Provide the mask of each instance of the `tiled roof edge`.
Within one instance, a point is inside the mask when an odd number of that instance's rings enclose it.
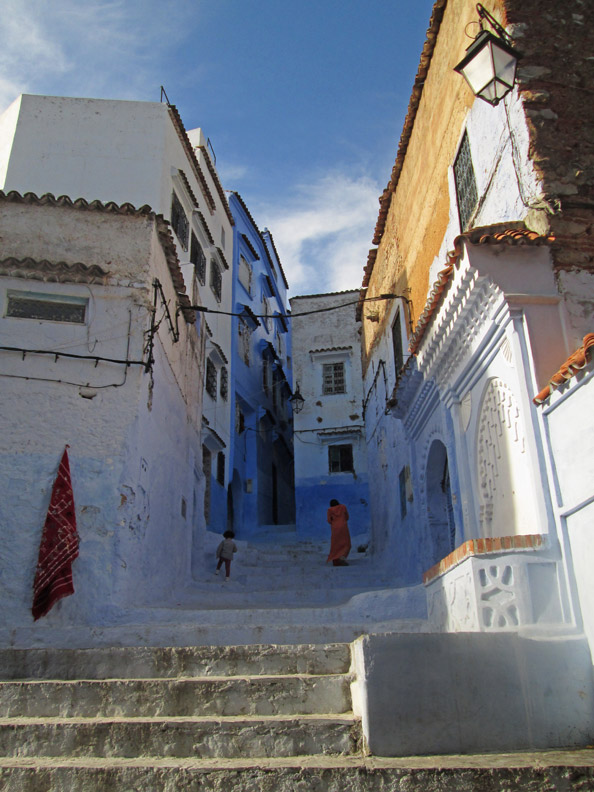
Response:
[[[175,245],[169,223],[164,219],[162,215],[157,215],[156,220],[157,232],[160,243],[165,255],[168,267],[176,293],[178,302],[182,313],[186,322],[192,324],[196,322],[196,313],[191,307],[191,302],[187,294]]]
[[[422,94],[426,77],[428,73],[444,12],[447,5],[447,0],[435,0],[418,69],[414,82],[411,96],[399,143],[396,159],[392,171],[390,180],[379,199],[380,209],[372,243],[378,245],[382,238],[392,195],[395,190],[399,180]]]
[[[583,344],[566,360],[555,374],[550,379],[548,383],[533,399],[533,403],[540,406],[549,398],[553,391],[560,387],[578,373],[578,371],[586,367],[590,361],[590,351],[594,346],[594,333],[590,333],[583,337]]]
[[[144,205],[139,208],[134,207],[131,203],[127,202],[120,205],[114,202],[103,202],[99,200],[88,201],[83,198],[73,199],[65,195],[56,197],[51,193],[46,193],[40,196],[32,192],[27,192],[23,194],[13,190],[6,193],[0,190],[0,200],[9,203],[17,203],[40,206],[56,206],[88,211],[98,211],[123,215],[154,216],[152,208],[148,205]]]
[[[202,191],[211,211],[214,212],[216,208],[216,203],[205,178],[197,158],[178,110],[175,105],[167,104],[169,113],[179,138],[191,164]]]
[[[472,229],[457,236],[454,241],[454,249],[447,254],[447,266],[438,273],[437,279],[431,289],[424,309],[411,336],[409,347],[411,354],[415,354],[448,285],[451,275],[463,252],[463,244],[468,243],[474,245],[499,244],[506,244],[511,246],[542,245],[556,241],[553,235],[542,236],[526,228],[522,222],[500,224]]]
[[[86,265],[82,262],[68,263],[63,261],[51,262],[46,259],[37,260],[30,257],[19,259],[11,256],[0,260],[0,274],[13,277],[62,283],[77,283],[106,284],[110,274],[97,265]]]
[[[223,206],[232,226],[235,224],[225,193],[217,173],[216,169],[212,163],[209,152],[205,146],[201,145],[197,148],[202,152],[205,157],[208,169],[214,182]]]

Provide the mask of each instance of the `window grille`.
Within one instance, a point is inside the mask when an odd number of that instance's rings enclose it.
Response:
[[[462,232],[466,229],[478,202],[477,190],[468,137],[467,132],[465,132],[457,155],[454,164],[454,175],[460,225]]]
[[[238,401],[236,401],[235,408],[235,429],[237,434],[241,434],[245,429],[245,417],[240,405]]]
[[[217,482],[222,486],[224,486],[225,480],[225,455],[223,451],[218,452],[217,459]]]
[[[397,379],[398,378],[404,363],[400,310],[398,311],[392,325],[392,337],[395,373]]]
[[[222,278],[219,266],[216,260],[212,257],[210,264],[210,287],[218,302],[220,302],[222,297]]]
[[[223,366],[220,373],[220,394],[223,400],[227,400],[228,394],[228,372],[227,367]]]
[[[270,366],[269,359],[265,355],[262,359],[262,383],[263,389],[266,395],[269,395],[270,391],[270,385],[269,381],[270,371]]]
[[[329,473],[350,472],[354,472],[352,444],[344,445],[336,445],[328,447],[329,453]]]
[[[206,278],[206,258],[203,250],[195,234],[192,231],[191,236],[190,262],[194,265],[195,273],[200,283],[204,286]]]
[[[50,295],[23,293],[19,294],[13,293],[8,293],[6,316],[8,317],[33,319],[49,321],[84,324],[86,319],[86,312],[88,300],[84,298],[71,298],[64,300]]]
[[[206,522],[208,523],[210,519],[211,495],[212,458],[211,451],[204,444],[202,447],[203,471],[205,479],[204,506],[204,517]]]
[[[268,333],[270,330],[270,312],[269,301],[264,295],[262,298],[262,306],[263,322],[265,327]]]
[[[183,250],[187,251],[188,247],[189,223],[182,205],[174,190],[172,194],[171,217],[171,225],[177,236]]]
[[[323,364],[323,394],[337,394],[346,392],[344,362]]]
[[[212,360],[209,357],[206,362],[206,390],[213,400],[217,400],[217,372],[216,367]]]
[[[247,322],[240,317],[238,326],[239,342],[239,350],[240,356],[244,363],[248,366],[250,365],[250,348],[251,332]]]
[[[247,292],[251,295],[252,271],[252,267],[242,254],[240,257],[238,278],[240,282]]]

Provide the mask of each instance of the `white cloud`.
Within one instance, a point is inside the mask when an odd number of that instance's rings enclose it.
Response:
[[[331,173],[317,179],[310,184],[301,184],[281,207],[263,206],[256,211],[259,221],[271,231],[293,294],[317,293],[359,288],[362,281],[363,268],[366,262],[378,213],[378,197],[381,191],[379,184],[367,177],[355,177],[342,173]]]
[[[3,0],[0,33],[0,108],[9,105],[19,93],[51,93],[100,97],[106,94],[113,98],[145,98],[138,95],[150,91],[158,102],[159,70],[159,56],[166,51],[171,51],[186,29],[184,22],[192,7],[181,0],[165,3],[154,0],[42,0]]]

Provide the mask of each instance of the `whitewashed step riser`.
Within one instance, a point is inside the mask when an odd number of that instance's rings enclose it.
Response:
[[[6,757],[102,757],[106,758],[163,757],[229,758],[238,757],[284,757],[325,753],[347,755],[360,751],[358,727],[351,721],[290,719],[267,721],[190,721],[180,722],[163,720],[146,722],[126,722],[48,723],[0,725],[0,755]]]
[[[0,680],[34,679],[39,680],[105,679],[124,678],[145,679],[187,677],[292,674],[342,674],[348,672],[351,662],[351,652],[348,644],[328,645],[289,645],[166,647],[127,647],[121,648],[0,650]]]
[[[301,767],[298,758],[292,767],[261,769],[257,766],[240,769],[158,768],[151,766],[112,768],[59,767],[43,769],[33,768],[0,769],[0,789],[4,792],[120,792],[143,790],[149,792],[390,792],[400,790],[408,792],[518,792],[543,789],[579,792],[594,788],[594,769],[590,767],[557,766],[543,769],[538,766],[515,768],[439,768],[427,769],[368,767],[362,762],[360,767],[332,768]]]
[[[364,634],[389,632],[414,633],[427,631],[427,622],[421,618],[397,619],[379,623],[370,612],[369,618],[363,619],[358,615],[350,618],[337,609],[332,620],[324,608],[324,617],[309,608],[301,624],[294,615],[286,624],[265,624],[260,610],[260,625],[240,623],[238,614],[238,623],[217,624],[207,623],[197,626],[197,618],[191,624],[181,620],[175,623],[139,624],[133,621],[126,625],[90,630],[84,627],[46,629],[42,627],[0,629],[0,647],[21,646],[40,647],[69,647],[86,648],[92,645],[96,647],[165,647],[175,645],[187,647],[198,646],[228,646],[230,634],[235,645],[251,645],[255,643],[280,644],[349,643]]]
[[[342,713],[350,710],[350,680],[349,676],[276,677],[170,680],[123,680],[56,682],[8,682],[0,684],[0,717],[130,717],[272,715],[329,713]]]

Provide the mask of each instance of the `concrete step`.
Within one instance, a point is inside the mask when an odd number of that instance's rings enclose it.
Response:
[[[130,792],[135,789],[153,792],[310,792],[387,792],[392,789],[413,792],[459,792],[463,790],[481,792],[525,792],[529,790],[557,790],[565,792],[583,792],[594,788],[594,749],[532,753],[418,757],[399,759],[347,756],[322,756],[245,759],[148,758],[128,759],[84,758],[0,758],[0,789],[5,792]]]
[[[140,717],[191,716],[282,715],[323,713],[332,714],[350,711],[350,675],[286,675],[246,677],[215,677],[192,679],[142,679],[0,682],[0,717],[62,717]]]
[[[236,757],[281,757],[323,754],[351,755],[360,751],[360,725],[350,716],[310,716],[295,717],[158,718],[94,719],[73,718],[68,720],[0,719],[0,755],[7,757],[96,757],[112,758],[163,757],[229,758]]]
[[[116,647],[89,649],[0,649],[0,680],[56,680],[133,678],[140,679],[223,676],[291,674],[346,674],[351,665],[351,653],[349,644],[336,644],[228,646],[146,647]]]

